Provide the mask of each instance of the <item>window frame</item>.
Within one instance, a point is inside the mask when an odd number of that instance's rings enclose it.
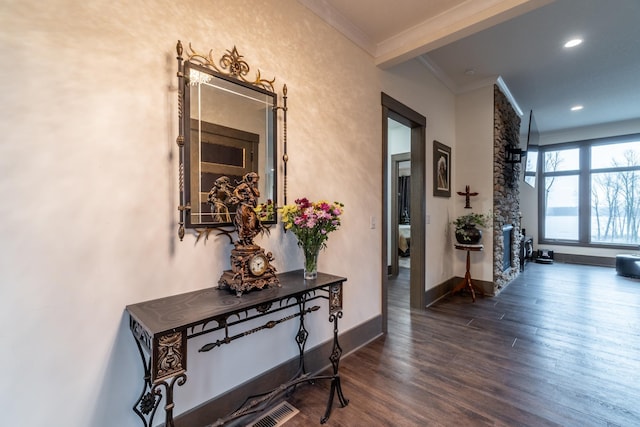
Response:
[[[637,248],[640,243],[632,244],[601,242],[591,242],[590,226],[591,222],[591,179],[593,173],[609,173],[635,171],[640,172],[640,164],[636,167],[630,166],[621,167],[597,168],[591,169],[591,148],[595,146],[617,144],[628,142],[640,141],[640,133],[625,135],[546,145],[539,145],[538,162],[537,166],[538,174],[538,240],[540,244],[613,249],[630,249]],[[578,240],[555,239],[545,238],[545,188],[546,178],[552,176],[571,176],[578,175]],[[547,152],[564,150],[579,148],[579,169],[554,172],[547,172],[543,170],[545,156]]]

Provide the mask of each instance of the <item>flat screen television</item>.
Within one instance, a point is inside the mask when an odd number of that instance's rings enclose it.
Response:
[[[526,159],[524,171],[524,182],[535,188],[537,167],[538,163],[539,143],[539,134],[532,109],[530,112],[528,129],[526,147]]]

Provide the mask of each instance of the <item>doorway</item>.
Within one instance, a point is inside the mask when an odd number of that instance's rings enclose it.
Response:
[[[393,173],[389,137],[389,127],[390,119],[407,127],[410,139],[408,152],[411,180],[408,204],[409,227],[410,233],[410,291],[409,299],[411,308],[425,309],[425,245],[426,191],[425,176],[426,150],[425,141],[426,121],[425,117],[382,92],[382,152],[383,184],[382,245],[382,301],[383,331],[387,332],[389,283],[389,274],[392,270],[392,265],[394,257],[389,255],[397,252],[398,248],[399,234],[398,227],[402,212],[394,214],[390,201],[397,203],[398,192],[395,183],[390,184]]]

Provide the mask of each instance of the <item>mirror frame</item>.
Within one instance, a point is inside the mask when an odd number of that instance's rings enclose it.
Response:
[[[192,222],[191,213],[193,196],[190,188],[191,172],[190,151],[196,142],[191,140],[190,96],[189,92],[190,76],[186,74],[191,68],[207,73],[213,77],[243,88],[248,88],[273,99],[272,112],[272,129],[268,130],[271,135],[272,145],[271,163],[273,166],[272,195],[269,199],[273,201],[274,211],[273,220],[263,221],[267,224],[274,224],[278,221],[274,210],[277,206],[278,190],[278,118],[277,111],[283,109],[283,132],[284,148],[283,152],[284,198],[286,205],[286,163],[288,159],[286,151],[286,135],[287,87],[283,86],[283,107],[278,107],[278,95],[274,89],[275,78],[270,80],[262,78],[259,69],[253,82],[246,78],[251,68],[238,52],[235,46],[224,54],[218,62],[218,67],[213,59],[211,50],[206,56],[195,51],[189,42],[189,51],[183,60],[183,46],[179,40],[176,47],[178,66],[178,103],[179,125],[178,135],[176,142],[179,147],[179,222],[178,235],[181,241],[185,233],[185,228],[195,229],[199,239],[204,234],[208,235],[214,228],[224,234],[230,235],[235,229],[228,230],[233,226],[233,222],[222,222],[214,224]],[[256,171],[260,176],[264,178],[264,171]]]

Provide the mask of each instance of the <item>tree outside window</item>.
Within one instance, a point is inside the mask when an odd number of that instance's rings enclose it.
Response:
[[[608,153],[602,153],[592,147],[592,158],[610,158],[611,163],[608,172],[593,172],[591,176],[591,241],[604,243],[637,244],[640,240],[640,142],[636,142],[637,148],[633,147],[624,149],[620,147],[608,147]]]
[[[587,141],[567,147],[561,146],[546,146],[543,150],[542,186],[540,188],[543,206],[541,219],[544,223],[543,241],[564,241],[582,244],[604,244],[617,246],[636,245],[640,244],[640,135],[634,135],[633,138],[618,138],[608,141]]]

